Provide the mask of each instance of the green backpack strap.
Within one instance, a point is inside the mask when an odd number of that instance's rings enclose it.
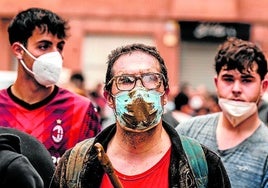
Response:
[[[91,148],[92,144],[93,144],[94,138],[89,138],[91,139],[86,139],[76,144],[71,150],[68,160],[66,168],[66,178],[68,186],[68,187],[73,188],[79,188],[81,187],[80,182],[80,174],[83,167],[83,162],[85,161],[86,157],[86,155]]]
[[[197,141],[191,138],[186,137],[182,135],[180,135],[181,140],[183,148],[187,156],[189,163],[194,174],[197,185],[199,188],[203,188],[207,187],[208,179],[208,169],[207,162],[205,156],[205,155],[201,146]]]

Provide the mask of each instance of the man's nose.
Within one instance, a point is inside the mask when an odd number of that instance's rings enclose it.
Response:
[[[142,82],[141,78],[137,78],[135,87],[144,87],[142,83]]]
[[[235,81],[233,85],[232,92],[235,93],[241,93],[241,85],[240,81]]]

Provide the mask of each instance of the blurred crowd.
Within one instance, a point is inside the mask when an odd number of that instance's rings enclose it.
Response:
[[[209,91],[205,85],[201,84],[196,87],[192,86],[189,82],[184,82],[177,93],[174,98],[170,99],[168,103],[165,107],[164,120],[170,123],[175,127],[181,122],[195,116],[199,115],[203,115],[211,113],[220,112],[221,110],[218,103],[218,98],[216,93]],[[74,92],[78,94],[82,95],[91,99],[97,110],[101,116],[102,128],[104,128],[111,124],[115,122],[113,115],[112,109],[109,108],[103,95],[103,91],[104,83],[97,83],[95,87],[91,90],[86,88],[85,83],[85,78],[82,72],[74,72],[70,75],[69,82],[64,86]],[[259,115],[261,120],[267,124],[268,124],[268,95],[264,95],[259,104]]]
[[[219,112],[220,108],[218,104],[218,99],[216,93],[208,91],[208,90],[205,85],[199,85],[199,86],[195,88],[190,83],[184,82],[186,83],[182,83],[181,87],[178,92],[175,96],[174,99],[170,100],[168,105],[166,107],[166,112],[164,115],[164,120],[168,121],[168,122],[173,124],[175,128],[180,122],[181,122],[190,118],[194,116],[207,114],[210,113]]]
[[[112,109],[107,105],[106,100],[103,95],[103,91],[104,83],[99,82],[92,88],[94,89],[88,89],[85,84],[85,77],[83,73],[81,72],[74,72],[70,75],[68,83],[64,84],[64,87],[73,92],[86,97],[89,98],[94,105],[99,114],[100,114],[101,118],[102,129],[115,122],[113,115]]]

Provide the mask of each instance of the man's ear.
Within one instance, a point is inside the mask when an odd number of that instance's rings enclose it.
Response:
[[[170,92],[170,90],[168,87],[165,91],[164,95],[163,96],[163,103],[165,106],[168,102],[168,96]]]
[[[214,82],[216,89],[217,87],[218,77],[216,76],[214,76]]]
[[[24,50],[22,48],[20,43],[19,42],[15,42],[11,45],[11,49],[13,53],[17,59],[22,59],[23,53],[24,55]]]
[[[266,91],[267,93],[268,87],[268,79],[264,79],[262,82],[262,89],[261,87],[262,91],[261,95],[263,95]]]
[[[104,90],[103,95],[107,102],[107,103],[110,108],[114,109],[115,105],[114,104],[114,99],[111,95],[107,90]]]

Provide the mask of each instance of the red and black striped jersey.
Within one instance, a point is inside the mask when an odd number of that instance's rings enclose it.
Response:
[[[11,88],[5,89],[0,91],[0,126],[15,128],[30,134],[38,139],[42,143],[43,143],[52,156],[53,161],[56,165],[59,159],[64,153],[68,149],[74,146],[78,142],[90,137],[94,137],[101,130],[100,117],[90,100],[87,98],[71,92],[67,90],[56,86],[52,94],[45,99],[35,104],[29,104],[14,96],[11,92]]]

